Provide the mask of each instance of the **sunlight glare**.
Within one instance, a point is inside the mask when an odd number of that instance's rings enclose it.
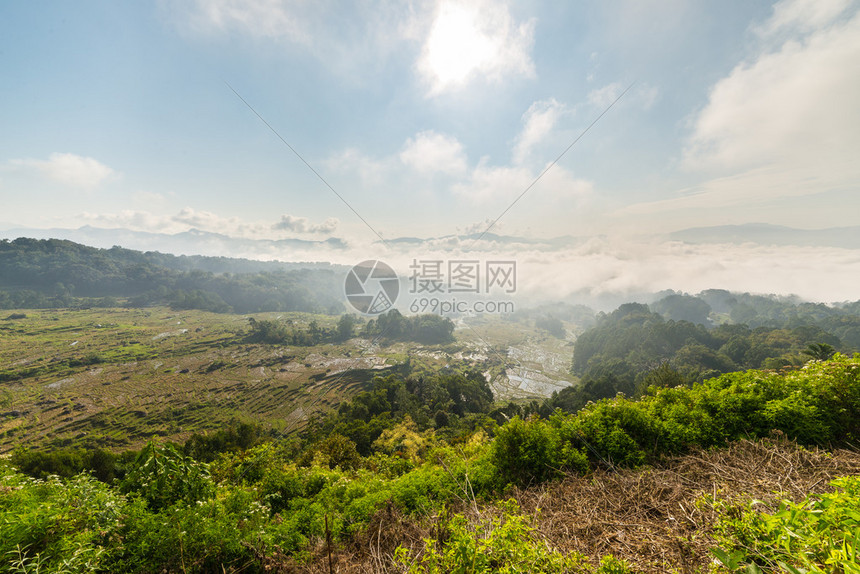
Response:
[[[471,72],[491,60],[495,51],[492,40],[478,28],[478,13],[463,6],[445,4],[440,10],[427,43],[427,64],[440,86],[463,82]]]

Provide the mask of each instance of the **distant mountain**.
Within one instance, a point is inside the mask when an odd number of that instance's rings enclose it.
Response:
[[[195,255],[290,261],[307,261],[312,252],[314,261],[326,261],[328,253],[346,250],[349,246],[343,238],[331,238],[323,240],[312,240],[292,238],[278,240],[241,238],[196,229],[174,234],[130,230],[123,228],[103,228],[84,226],[76,229],[62,228],[51,228],[47,229],[12,227],[0,224],[0,239],[14,239],[21,237],[40,239],[63,239],[90,246],[107,249],[115,246],[142,251],[155,251],[180,255]],[[386,243],[392,246],[410,247],[427,243],[438,246],[450,241],[460,245],[478,244],[493,244],[497,247],[515,245],[559,249],[579,245],[590,238],[573,236],[563,236],[546,239],[499,235],[491,233],[473,233],[464,235],[448,235],[428,238],[406,237],[387,239]]]
[[[292,238],[276,240],[239,238],[195,229],[175,234],[136,231],[122,228],[100,228],[89,226],[84,226],[77,229],[52,228],[48,229],[26,228],[16,228],[0,230],[0,238],[13,239],[24,237],[39,239],[63,239],[90,246],[108,249],[117,245],[129,249],[144,251],[155,251],[180,255],[194,255],[238,257],[258,257],[264,254],[273,259],[296,261],[289,256],[291,251],[319,251],[322,256],[325,251],[346,249],[347,245],[343,239],[334,238],[318,241]]]
[[[765,245],[788,245],[818,247],[834,247],[852,249],[860,249],[860,226],[830,228],[813,230],[807,230],[762,223],[752,223],[748,224],[689,228],[669,234],[670,239],[691,243],[755,243]]]
[[[549,247],[557,249],[579,245],[591,238],[576,236],[560,236],[552,238],[529,238],[517,236],[500,235],[492,233],[471,233],[463,235],[447,235],[427,238],[403,237],[385,240],[389,244],[404,244],[408,245],[428,243],[439,243],[455,240],[468,246],[473,242],[478,247],[477,242],[486,243],[493,243],[499,246],[512,245],[524,245]]]
[[[19,237],[42,239],[63,239],[90,246],[108,249],[115,246],[142,251],[154,251],[179,255],[191,255],[299,262],[305,267],[315,266],[307,261],[325,262],[339,259],[338,254],[346,254],[351,246],[342,238],[334,237],[322,240],[292,238],[282,239],[250,239],[194,229],[175,234],[139,231],[122,228],[101,228],[85,226],[76,229],[60,228],[43,229],[14,227],[5,229],[0,224],[0,239],[15,239]],[[690,228],[669,233],[668,239],[693,244],[750,244],[785,246],[830,247],[860,250],[860,226],[807,230],[762,223]],[[414,249],[423,246],[433,250],[460,249],[474,249],[478,251],[493,249],[560,251],[578,247],[593,239],[605,239],[605,236],[578,236],[568,235],[549,238],[533,238],[509,235],[472,233],[460,235],[447,235],[424,238],[409,236],[386,239],[386,244],[399,250]]]

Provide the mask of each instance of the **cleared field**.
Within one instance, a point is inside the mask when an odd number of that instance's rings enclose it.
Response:
[[[138,446],[155,436],[181,441],[192,433],[217,429],[235,419],[263,424],[283,433],[302,429],[313,416],[325,412],[367,387],[373,378],[408,363],[413,368],[478,368],[485,374],[498,400],[530,400],[544,397],[577,381],[568,373],[573,340],[556,338],[524,322],[514,322],[495,317],[458,321],[455,343],[439,346],[398,343],[382,346],[360,337],[341,343],[304,347],[246,343],[249,316],[153,308],[17,310],[0,315],[0,453],[19,447],[52,446],[96,446],[120,449]],[[338,317],[297,313],[261,313],[253,318],[290,322],[300,330],[314,320],[321,328],[334,328]]]
[[[125,448],[138,445],[155,435],[180,440],[196,431],[215,429],[235,418],[267,424],[280,431],[301,428],[313,413],[328,409],[367,385],[373,377],[398,363],[382,349],[363,347],[358,339],[344,344],[309,347],[246,344],[247,317],[192,311],[176,312],[166,308],[77,310],[26,310],[9,313],[0,323],[0,453],[21,446],[77,444]],[[326,327],[337,318],[299,314],[261,314],[258,318],[290,320],[298,326],[313,320]]]

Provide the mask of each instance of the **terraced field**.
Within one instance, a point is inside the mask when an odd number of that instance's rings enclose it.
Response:
[[[499,317],[487,316],[458,321],[457,336],[465,349],[470,349],[473,355],[486,356],[488,369],[484,372],[498,401],[545,398],[566,387],[576,383],[578,379],[570,373],[570,367],[574,341],[578,326],[567,323],[568,335],[565,339],[557,338],[526,323],[507,320]]]
[[[303,347],[246,343],[248,316],[172,310],[160,307],[145,309],[23,310],[0,315],[0,453],[19,447],[54,445],[96,446],[120,449],[138,446],[156,435],[180,441],[195,432],[217,429],[233,419],[262,423],[282,433],[302,429],[314,415],[324,412],[368,386],[373,376],[397,369],[408,361],[413,368],[468,367],[482,370],[500,401],[541,398],[576,381],[567,373],[573,342],[555,338],[526,324],[492,318],[459,321],[455,343],[438,347],[399,342],[385,347],[360,337],[344,343]],[[295,313],[263,313],[254,318],[287,321],[300,328],[314,321],[326,329],[334,326],[338,317]]]
[[[0,323],[0,452],[22,445],[55,444],[87,444],[121,448],[140,444],[155,435],[181,439],[192,432],[217,428],[233,418],[267,423],[276,429],[285,431],[303,427],[312,413],[325,410],[364,387],[374,376],[398,364],[384,349],[369,348],[357,339],[345,344],[298,347],[246,344],[247,317],[194,311],[177,312],[164,308],[145,309],[83,310],[42,310],[14,312]],[[315,320],[322,325],[332,324],[337,318],[296,314],[263,314],[257,318],[290,319],[297,325]]]

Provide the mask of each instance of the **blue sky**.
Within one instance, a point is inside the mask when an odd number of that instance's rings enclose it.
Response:
[[[6,227],[114,227],[174,233],[193,228],[251,238],[341,238],[360,244],[376,237],[230,90],[231,85],[384,237],[436,237],[483,228],[512,202],[628,85],[634,86],[503,218],[494,232],[531,237],[651,234],[697,226],[762,222],[808,228],[855,225],[860,211],[860,73],[860,12],[852,0],[726,1],[635,0],[560,2],[541,1],[307,2],[284,0],[168,0],[152,2],[6,2],[0,5],[0,221]]]

